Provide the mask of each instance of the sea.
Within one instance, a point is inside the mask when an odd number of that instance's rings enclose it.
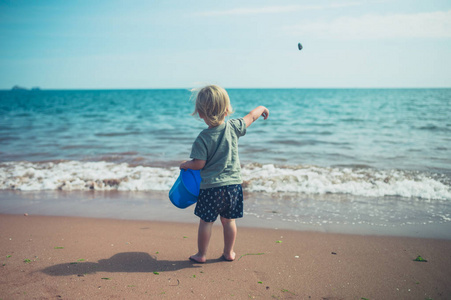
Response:
[[[451,239],[451,89],[227,89],[234,111],[230,118],[240,118],[259,105],[265,105],[271,112],[267,120],[259,119],[249,127],[245,136],[238,141],[245,197],[244,225],[285,229],[364,234],[387,234]],[[194,104],[190,89],[152,89],[148,90],[60,90],[0,91],[0,213],[58,215],[198,222],[192,213],[193,207],[181,210],[171,205],[167,194],[178,176],[180,162],[189,159],[192,143],[200,131],[206,128],[205,123],[192,115]]]

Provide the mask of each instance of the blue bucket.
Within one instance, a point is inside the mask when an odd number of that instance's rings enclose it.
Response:
[[[200,175],[200,171],[196,170],[189,169],[185,170],[182,169],[179,176],[169,192],[169,197],[171,201],[176,207],[181,208],[186,208],[193,204],[197,202],[198,194],[199,196],[201,178]]]

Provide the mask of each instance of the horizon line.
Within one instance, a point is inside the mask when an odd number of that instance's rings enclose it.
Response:
[[[0,88],[0,91],[27,92],[54,91],[96,91],[104,90],[102,91],[113,90],[177,90],[191,90],[193,87],[161,87],[139,88],[47,88],[34,87],[32,88],[22,88],[16,90],[12,88]],[[358,87],[232,87],[222,86],[226,89],[291,89],[450,89],[451,86],[436,86],[430,87],[425,86],[417,87]]]

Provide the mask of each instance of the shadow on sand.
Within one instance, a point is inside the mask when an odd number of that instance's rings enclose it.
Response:
[[[156,272],[175,271],[190,268],[199,268],[200,266],[188,260],[176,261],[160,260],[144,252],[127,252],[116,254],[108,259],[99,260],[97,263],[93,262],[75,262],[60,264],[48,267],[42,270],[43,273],[53,276],[60,276],[77,275],[92,274],[98,272]],[[223,259],[214,259],[212,260],[208,260],[207,263],[221,262]]]

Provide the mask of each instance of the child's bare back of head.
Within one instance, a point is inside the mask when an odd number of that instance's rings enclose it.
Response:
[[[197,115],[201,118],[210,126],[215,127],[219,125],[224,121],[225,117],[229,115],[233,112],[229,97],[227,92],[222,88],[216,85],[208,85],[197,91],[195,106],[195,111],[194,109],[193,115]]]

